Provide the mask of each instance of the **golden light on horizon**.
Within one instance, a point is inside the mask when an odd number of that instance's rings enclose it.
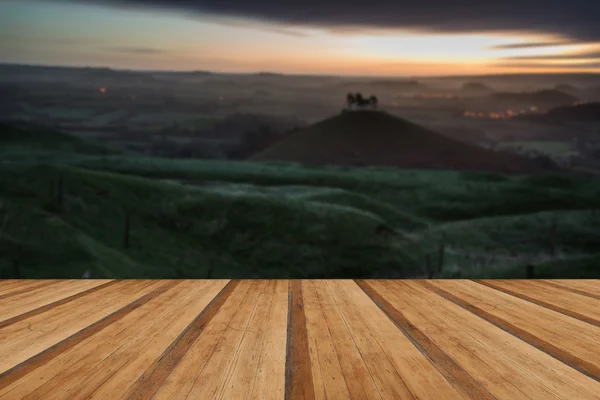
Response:
[[[354,26],[326,27],[287,25],[237,18],[188,16],[151,10],[115,10],[87,4],[64,4],[43,2],[45,13],[59,16],[69,12],[69,22],[58,24],[49,20],[35,21],[35,31],[12,32],[19,40],[19,47],[13,45],[4,52],[12,63],[84,66],[100,66],[141,70],[207,70],[216,72],[247,73],[270,71],[291,74],[422,76],[537,72],[600,72],[592,60],[584,57],[594,46],[600,50],[600,43],[578,43],[560,35],[513,31],[454,33]],[[517,57],[546,57],[578,54],[582,57],[549,62],[511,59]],[[23,4],[20,0],[5,0],[5,7]],[[74,32],[84,32],[81,38],[73,39]],[[556,44],[532,47],[532,43]],[[111,29],[105,29],[110,22]]]

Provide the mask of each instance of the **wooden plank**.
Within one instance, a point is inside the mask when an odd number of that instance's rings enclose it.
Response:
[[[477,283],[493,288],[558,312],[583,321],[595,326],[600,327],[600,300],[595,299],[545,285],[537,284],[533,280],[529,281],[509,280],[476,280]]]
[[[69,340],[71,347],[63,347],[63,351],[52,358],[49,358],[45,364],[40,364],[30,370],[27,374],[0,390],[0,398],[6,397],[22,399],[29,395],[39,398],[49,398],[48,394],[57,386],[68,387],[78,379],[84,373],[107,358],[122,346],[148,328],[158,320],[177,310],[179,296],[184,297],[185,291],[189,291],[192,286],[189,282],[171,281],[136,301],[137,307],[133,308],[128,305],[126,310],[119,310],[120,318],[110,318],[104,326],[93,334],[81,336],[79,341]]]
[[[254,313],[252,315],[239,347],[233,355],[232,364],[227,378],[224,384],[216,394],[216,398],[227,399],[246,399],[249,393],[253,393],[255,381],[258,373],[259,363],[263,350],[264,341],[267,331],[276,328],[268,325],[274,302],[274,298],[277,281],[266,281],[264,290],[259,295]],[[278,380],[272,385],[276,392],[256,393],[257,398],[277,398],[275,393],[285,394],[285,368],[281,368],[279,375],[271,377]],[[278,336],[284,340],[279,346],[281,361],[285,367],[285,346],[287,330],[286,321],[280,319]],[[279,306],[287,307],[287,295],[285,301],[277,304]]]
[[[275,282],[274,294],[272,303],[266,323],[266,328],[263,333],[263,341],[256,374],[254,379],[254,383],[250,397],[253,400],[278,400],[285,397],[285,375],[288,315],[288,282],[280,280]]]
[[[232,370],[234,366],[234,360],[238,357],[241,344],[244,337],[248,330],[249,324],[255,314],[257,309],[259,296],[266,288],[266,281],[254,281],[247,294],[245,301],[241,304],[211,356],[198,376],[194,385],[188,395],[187,399],[199,399],[210,398],[221,399],[224,388],[227,384]]]
[[[313,381],[314,377],[311,365],[311,359],[309,355],[309,341],[305,303],[305,299],[303,294],[302,281],[292,279],[289,284],[288,320],[287,335],[286,375],[285,386],[285,399],[305,399],[309,400],[315,398],[314,386]]]
[[[405,385],[414,397],[420,399],[464,399],[461,394],[411,342],[368,296],[352,281],[342,280],[340,281],[328,281],[335,302],[352,337],[370,372],[375,378],[381,397],[388,399],[399,398],[404,391],[401,387]],[[390,373],[395,370],[396,374]]]
[[[93,286],[78,290],[76,281],[19,281],[0,281],[0,293],[10,294],[2,299],[26,311],[0,323],[0,399],[100,399],[151,398],[155,399],[238,398],[263,399],[300,398],[399,399],[597,399],[600,388],[600,327],[584,320],[597,319],[597,281],[490,281],[503,286],[504,291],[471,281],[239,281],[225,295],[228,281],[146,281],[116,281],[103,287]],[[566,312],[582,314],[577,319]],[[11,312],[0,307],[0,314]],[[505,292],[512,289],[518,296]]]
[[[484,388],[480,382],[472,376],[429,337],[403,313],[397,310],[403,307],[397,307],[392,300],[402,300],[394,296],[390,297],[391,292],[387,292],[380,282],[360,280],[356,282],[361,288],[396,325],[413,344],[427,357],[431,360],[441,374],[468,398],[487,399],[491,399],[495,398]],[[384,296],[383,292],[387,293],[389,296]],[[400,281],[394,281],[395,284]]]
[[[169,282],[154,290],[143,295],[135,301],[108,315],[102,319],[48,348],[42,352],[34,356],[6,371],[0,374],[0,389],[3,389],[40,367],[47,364],[72,347],[75,346],[101,331],[115,322],[118,321],[131,312],[159,295],[169,287],[174,285],[174,282]],[[143,291],[137,294],[143,294]]]
[[[51,288],[40,287],[0,300],[0,322],[31,311],[75,294],[109,282],[109,280],[71,280],[69,281],[61,281],[51,284]]]
[[[564,280],[536,280],[536,282],[555,287],[564,290],[568,290],[581,295],[591,297],[596,299],[600,299],[600,281],[591,281],[593,280],[586,281],[578,280],[574,281]]]
[[[31,280],[26,280],[22,279],[18,280],[17,279],[9,280],[8,279],[0,281],[0,295],[8,292],[12,290],[19,290],[23,287],[33,284],[39,284],[39,281]]]
[[[224,314],[219,319],[215,318],[214,322],[192,347],[190,351],[169,377],[171,381],[167,380],[161,389],[157,394],[156,398],[180,399],[185,398],[193,399],[200,398],[219,398],[227,383],[234,366],[234,361],[237,357],[244,336],[247,331],[249,323],[256,311],[259,296],[267,287],[267,281],[252,281],[244,290],[243,300],[239,303],[239,298],[234,298],[235,302],[228,308],[223,308]],[[198,357],[200,362],[196,364],[189,363]],[[179,385],[174,386],[173,382],[179,381]],[[206,354],[199,355],[198,351]],[[185,360],[189,354],[189,359]]]
[[[53,284],[59,283],[63,281],[57,280],[16,280],[12,281],[7,281],[0,283],[0,300],[9,297],[13,296],[41,287],[47,287]]]
[[[302,292],[305,313],[310,367],[307,372],[312,369],[312,373],[314,385],[314,396],[317,400],[332,398],[351,398],[351,394],[347,384],[344,378],[344,373],[337,353],[334,345],[334,341],[329,330],[318,296],[316,288],[317,283],[314,281],[302,281]],[[297,398],[292,395],[289,396],[293,399]]]
[[[98,321],[164,284],[164,282],[152,281],[123,281],[107,289],[76,300],[70,303],[55,308],[53,312],[42,314],[0,329],[0,353],[8,355],[0,360],[0,372],[3,372],[21,363],[39,353]]]
[[[578,280],[570,279],[553,279],[551,280],[539,280],[545,282],[549,282],[570,288],[578,289],[578,290],[586,292],[590,294],[599,295],[600,297],[600,279],[576,279]]]
[[[28,340],[35,340],[36,335],[54,331],[60,326],[64,326],[64,322],[74,318],[82,314],[87,316],[97,308],[99,301],[107,305],[111,298],[118,296],[122,291],[127,289],[129,285],[142,288],[146,286],[155,285],[155,282],[147,280],[148,281],[130,281],[131,283],[123,281],[116,285],[109,287],[102,293],[92,293],[86,301],[82,299],[56,307],[45,317],[40,315],[0,328],[0,352],[4,347],[12,345],[18,341],[25,345]]]
[[[547,399],[597,399],[597,393],[600,393],[600,383],[582,374],[552,357],[434,293],[417,282],[411,281],[373,282],[375,289],[391,302],[396,309],[401,309],[406,318],[421,330],[470,375],[484,386],[494,397],[512,399],[542,398]]]
[[[77,293],[62,299],[27,312],[0,322],[0,328],[10,325],[15,323],[52,310],[57,307],[68,303],[90,294],[104,289],[117,283],[117,281],[109,281],[105,283]]]
[[[423,281],[421,284],[465,309],[523,340],[566,364],[595,379],[600,381],[600,329],[592,327],[585,323],[515,297],[469,281],[455,281],[440,280],[436,281]]]
[[[152,363],[149,367],[130,389],[124,397],[130,399],[142,399],[151,398],[159,389],[193,344],[220,309],[240,282],[235,280],[227,283],[223,288],[208,304],[172,343],[156,361]]]
[[[43,397],[58,400],[67,400],[73,398],[100,399],[113,398],[127,398],[127,391],[133,387],[149,365],[157,365],[165,356],[164,352],[178,339],[190,324],[205,310],[207,306],[218,294],[227,283],[223,281],[196,281],[183,292],[172,302],[170,312],[166,312],[162,318],[157,320],[146,329],[131,338],[114,352],[92,368],[80,372],[77,381],[71,387],[63,384],[56,387],[56,392],[45,396],[33,395],[31,399]]]
[[[176,367],[169,375],[163,384],[159,389],[153,399],[185,399],[198,379],[198,376],[214,352],[226,329],[231,327],[232,320],[245,299],[252,282],[244,280],[239,283],[211,321],[206,327],[204,331],[192,345]]]
[[[405,398],[413,398],[411,393],[385,356],[374,360],[375,357],[371,357],[372,353],[366,353],[364,358],[355,340],[333,295],[332,281],[308,281],[306,286],[312,285],[316,292],[321,312],[325,321],[325,327],[329,332],[343,375],[351,399],[381,399],[381,393],[394,392]],[[375,373],[372,367],[374,363],[378,363],[382,370],[389,371],[384,364],[389,364],[391,371],[385,375]],[[386,376],[391,376],[392,380],[385,380]],[[382,387],[381,391],[378,386]]]

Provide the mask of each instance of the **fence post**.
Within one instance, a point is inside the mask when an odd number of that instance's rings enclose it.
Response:
[[[428,254],[426,257],[426,267],[428,279],[432,279],[434,275],[433,270],[431,263],[431,256]]]
[[[127,212],[125,218],[124,236],[123,241],[123,246],[124,248],[128,248],[130,244],[130,212]]]
[[[441,274],[443,270],[444,263],[445,243],[445,238],[444,238],[440,245],[439,253],[438,266],[438,273]]]
[[[63,207],[63,178],[62,173],[58,175],[57,190],[57,203],[58,209],[62,211]]]
[[[554,218],[549,232],[550,252],[551,257],[554,257],[555,253],[556,243],[556,238],[557,222],[555,218]]]
[[[527,279],[533,279],[534,273],[534,269],[533,265],[527,265],[526,269],[526,273]]]

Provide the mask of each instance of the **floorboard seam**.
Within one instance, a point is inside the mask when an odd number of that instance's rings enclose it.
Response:
[[[0,374],[0,390],[26,375],[37,368],[46,364],[67,350],[99,332],[108,326],[124,317],[136,309],[147,303],[166,291],[180,283],[177,281],[171,281],[150,292],[108,315],[93,324],[86,327],[25,361]]]
[[[56,280],[58,281],[45,282],[41,282],[37,284],[34,284],[30,286],[20,290],[3,294],[0,295],[0,300],[24,293],[38,289],[44,286],[44,285],[49,286],[57,284],[63,282],[65,282],[61,280]]]
[[[598,295],[591,293],[575,288],[573,288],[556,283],[552,282],[542,281],[535,281],[538,283],[549,286],[569,292],[575,293],[584,296],[600,300],[600,295]]]
[[[523,341],[583,374],[597,381],[600,381],[600,368],[579,358],[524,330],[519,328],[511,323],[484,310],[456,296],[449,292],[426,281],[419,282],[422,286],[471,313]]]
[[[600,321],[597,320],[578,313],[552,304],[520,293],[506,288],[497,286],[490,281],[481,280],[477,279],[472,281],[477,283],[496,290],[530,302],[554,311],[587,323],[600,328]]]
[[[364,280],[355,280],[357,284],[398,328],[424,356],[428,358],[434,366],[457,390],[468,398],[482,400],[486,399],[489,400],[496,399],[478,380],[473,377],[465,370],[452,358],[441,349],[387,300],[372,287],[368,281]]]
[[[114,280],[72,295],[67,297],[19,315],[0,322],[0,329],[5,327],[51,310],[55,308],[69,303],[85,296],[104,289],[118,283],[118,281]]]
[[[290,280],[288,294],[288,318],[286,352],[285,400],[310,400],[315,399],[314,384],[312,375],[311,364],[305,313],[303,301],[302,281],[298,280]]]
[[[156,361],[152,363],[140,377],[136,381],[128,391],[124,398],[131,399],[151,399],[164,383],[173,370],[174,370],[190,348],[219,310],[239,283],[239,280],[230,280],[219,292],[161,355]]]

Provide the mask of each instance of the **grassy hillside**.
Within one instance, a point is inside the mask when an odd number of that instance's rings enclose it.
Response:
[[[422,277],[438,266],[443,252],[441,277],[523,277],[526,265],[534,265],[537,277],[600,277],[600,181],[596,178],[579,178],[556,175],[506,176],[494,174],[388,168],[310,167],[287,163],[173,160],[114,154],[98,145],[60,136],[40,141],[62,141],[63,145],[45,147],[41,154],[39,142],[13,129],[0,148],[0,276],[79,278],[88,270],[95,277],[151,278],[208,277]],[[130,218],[129,246],[125,246],[125,224]],[[394,233],[390,237],[376,233],[382,226]]]
[[[365,111],[349,111],[293,133],[277,143],[252,157],[256,161],[280,161],[297,162],[315,165],[340,165],[357,166],[376,165],[412,168],[448,169],[500,172],[504,173],[525,172],[539,172],[543,169],[530,159],[513,154],[496,152],[457,141],[405,120],[383,112],[367,110]]]
[[[119,153],[119,151],[97,143],[79,138],[42,126],[29,123],[9,124],[0,122],[0,144],[3,154],[21,155],[19,153],[26,153],[29,158],[34,154],[42,156],[47,152],[54,156],[57,152],[64,153],[68,153],[92,155],[111,154]]]

